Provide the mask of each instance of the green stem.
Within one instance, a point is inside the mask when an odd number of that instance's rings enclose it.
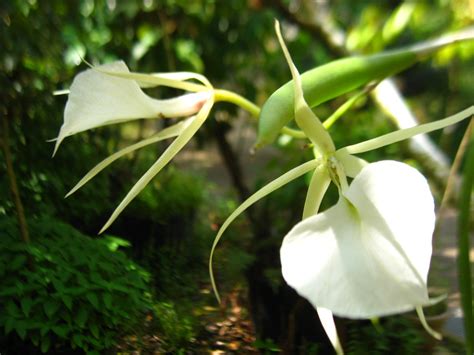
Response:
[[[472,354],[474,350],[474,317],[472,305],[472,283],[469,254],[470,250],[470,243],[469,238],[471,221],[470,223],[470,207],[474,177],[474,141],[474,137],[471,133],[471,142],[467,152],[462,185],[459,197],[459,213],[458,226],[459,230],[458,241],[458,274],[461,297],[461,301],[464,317],[464,326],[466,346],[466,354]]]
[[[260,107],[243,97],[233,92],[227,90],[221,89],[216,89],[214,93],[215,93],[215,102],[223,101],[232,103],[242,108],[247,111],[256,118],[260,115]]]
[[[233,92],[227,90],[221,89],[215,89],[215,103],[220,101],[232,103],[236,105],[249,112],[253,117],[258,118],[260,114],[261,109],[255,104],[243,97]],[[301,130],[294,129],[287,127],[282,127],[281,133],[291,136],[295,138],[306,138],[306,135]]]
[[[8,118],[3,114],[1,120],[2,120],[3,136],[0,142],[4,155],[5,160],[8,179],[10,187],[10,190],[15,208],[20,231],[20,235],[23,241],[29,245],[30,239],[24,209],[21,199],[12,160],[12,156],[9,145],[9,129]]]
[[[328,118],[323,122],[323,126],[328,129],[341,117],[362,97],[366,95],[374,88],[375,88],[378,83],[366,86],[363,90],[359,92],[355,95],[350,98],[345,102]]]

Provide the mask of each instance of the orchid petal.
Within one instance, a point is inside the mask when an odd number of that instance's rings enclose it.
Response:
[[[328,188],[331,181],[329,175],[328,170],[325,164],[322,164],[317,167],[313,173],[308,189],[304,206],[303,219],[304,219],[317,213],[319,209],[322,200]]]
[[[211,98],[206,101],[204,105],[196,116],[192,121],[170,145],[157,160],[132,188],[114,211],[109,219],[102,228],[99,233],[99,234],[106,230],[114,221],[125,208],[145,187],[169,162],[184,146],[189,141],[202,125],[205,121],[209,114],[214,102],[213,95]]]
[[[405,164],[393,161],[383,161],[367,165],[355,178],[345,194],[335,206],[324,212],[306,219],[296,225],[285,237],[281,249],[282,272],[286,282],[316,307],[325,307],[338,316],[350,318],[372,318],[411,310],[420,305],[429,304],[426,283],[431,254],[431,239],[435,219],[433,198],[426,180],[418,171]]]
[[[211,86],[210,82],[203,75],[195,73],[189,72],[156,73],[149,74],[124,71],[109,70],[109,69],[101,67],[93,68],[105,74],[117,77],[136,81],[141,87],[145,88],[163,86],[194,92],[207,91]],[[185,81],[191,79],[199,80],[204,85],[187,82]]]
[[[291,72],[294,83],[294,104],[295,120],[298,125],[315,146],[321,154],[335,151],[335,146],[329,134],[323,126],[318,117],[313,112],[307,103],[304,97],[301,79],[299,72],[294,64],[281,34],[279,22],[275,20],[275,30],[281,47]]]
[[[416,308],[416,312],[424,329],[433,337],[438,340],[442,340],[442,335],[430,327],[426,320],[423,309],[421,306],[417,306]]]
[[[441,129],[459,122],[474,114],[474,106],[471,106],[456,114],[440,120],[433,122],[395,131],[363,142],[345,147],[339,150],[351,154],[356,154],[369,151],[407,139],[419,134],[426,133]]]
[[[220,303],[220,298],[217,289],[214,276],[212,262],[213,264],[213,256],[217,245],[225,231],[234,220],[249,207],[259,200],[295,179],[303,175],[316,168],[320,163],[320,159],[315,159],[302,164],[297,167],[292,169],[266,185],[260,189],[248,198],[239,206],[232,213],[221,226],[214,240],[211,250],[209,260],[209,271],[211,282],[216,298]]]
[[[104,169],[116,160],[125,155],[131,152],[151,144],[179,135],[192,121],[195,117],[192,117],[164,129],[148,138],[142,140],[134,144],[122,149],[108,157],[99,163],[86,174],[66,195],[65,198],[68,197],[79,189]]]
[[[328,309],[321,307],[317,307],[316,309],[321,323],[337,355],[342,355],[344,354],[337,332],[336,326],[334,320],[333,313]]]
[[[106,74],[96,69],[89,69],[76,76],[72,84],[64,115],[64,121],[57,139],[53,155],[64,138],[79,132],[106,125],[142,118],[177,117],[188,116],[195,113],[201,108],[203,103],[210,95],[206,92],[187,94],[175,98],[163,100],[157,100],[148,96],[143,92],[135,81],[121,78]],[[127,73],[128,69],[123,62],[115,62],[98,67],[101,70],[118,73],[122,72]]]
[[[362,169],[369,164],[368,162],[363,159],[357,157],[347,153],[347,152],[342,150],[338,150],[335,154],[336,159],[341,163],[344,169],[345,175],[354,178],[358,174],[359,174]]]

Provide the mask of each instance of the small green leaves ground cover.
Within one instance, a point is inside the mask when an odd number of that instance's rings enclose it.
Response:
[[[38,220],[30,221],[33,242],[28,246],[21,243],[17,235],[17,229],[13,221],[8,219],[0,220],[1,237],[0,242],[0,308],[0,343],[7,343],[10,337],[18,337],[26,344],[45,352],[73,349],[80,349],[86,352],[101,352],[114,346],[121,335],[135,325],[144,313],[151,309],[148,292],[148,275],[119,251],[111,251],[106,242],[86,237],[70,226],[49,218],[45,218]]]

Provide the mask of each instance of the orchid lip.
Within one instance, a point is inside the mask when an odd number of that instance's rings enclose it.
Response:
[[[434,226],[434,202],[425,178],[414,169],[405,164],[392,161],[384,161],[370,164],[361,171],[335,206],[321,213],[305,219],[294,227],[284,239],[281,249],[282,272],[286,282],[317,307],[327,308],[337,315],[350,318],[369,318],[398,313],[413,309],[417,306],[429,303],[426,281],[431,255],[431,236]],[[406,201],[408,196],[412,202],[408,207]]]

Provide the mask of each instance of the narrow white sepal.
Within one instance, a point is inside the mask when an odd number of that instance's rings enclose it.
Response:
[[[424,314],[423,309],[421,306],[417,306],[416,308],[416,312],[419,318],[422,325],[427,332],[433,337],[438,340],[442,340],[442,334],[439,333],[432,329],[427,322]]]
[[[211,98],[206,101],[204,105],[194,119],[189,123],[172,143],[168,147],[152,166],[145,173],[135,184],[130,190],[114,211],[100,231],[99,234],[103,233],[115,220],[125,208],[146,186],[179,152],[194,135],[205,122],[211,110],[214,103],[214,97],[210,91]]]
[[[356,177],[335,206],[324,212],[304,220],[296,225],[285,237],[280,251],[283,275],[286,282],[316,307],[325,307],[336,315],[349,318],[373,318],[413,310],[416,306],[429,304],[426,282],[431,256],[431,241],[435,218],[433,198],[426,180],[417,170],[405,164],[393,161],[383,161],[367,165]]]
[[[215,250],[223,234],[229,226],[239,215],[256,202],[269,194],[287,184],[293,180],[315,169],[320,164],[320,160],[315,159],[302,164],[297,167],[292,169],[269,183],[260,189],[248,198],[240,205],[232,213],[221,226],[213,242],[209,259],[209,273],[213,290],[218,302],[220,302],[220,298],[214,276],[213,267],[213,258]]]
[[[177,136],[192,123],[195,118],[194,116],[168,127],[153,135],[134,144],[124,148],[116,152],[105,159],[92,168],[65,196],[66,199],[88,182],[99,173],[116,160],[123,156],[148,145],[170,138]]]
[[[316,310],[322,325],[337,355],[342,355],[344,354],[337,332],[332,312],[328,309],[321,307],[317,307]]]

